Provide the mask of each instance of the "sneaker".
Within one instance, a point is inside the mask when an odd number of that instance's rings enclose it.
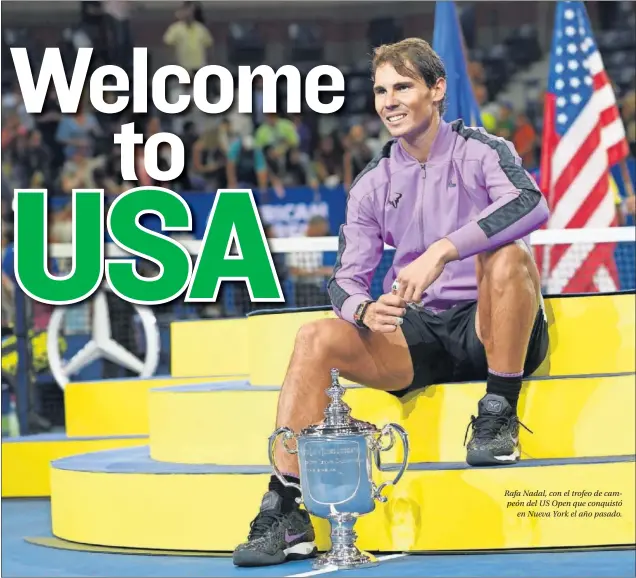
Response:
[[[236,566],[250,567],[280,564],[290,560],[300,560],[312,557],[317,551],[314,541],[315,534],[308,512],[295,507],[291,512],[282,513],[282,499],[275,491],[269,491],[264,495],[259,513],[251,523],[248,541],[238,546],[233,553],[233,561]]]
[[[521,423],[508,401],[502,396],[487,393],[478,403],[478,417],[472,416],[466,432],[464,443],[468,434],[468,430],[472,425],[473,433],[467,447],[467,463],[472,466],[502,465],[516,463],[520,458],[519,437],[519,425],[530,431],[525,425]]]

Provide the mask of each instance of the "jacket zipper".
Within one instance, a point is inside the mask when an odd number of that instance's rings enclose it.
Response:
[[[425,205],[424,205],[426,190],[425,192],[426,187],[425,183],[426,179],[426,163],[421,163],[420,165],[423,172],[422,180],[424,181],[424,189],[421,202],[420,213],[420,224],[422,244],[423,249],[426,250],[427,248],[424,241],[424,226]],[[432,287],[430,287],[426,290],[431,298],[436,298]]]
[[[421,245],[424,249],[424,208],[425,192],[426,184],[425,186],[426,176],[426,163],[420,163],[420,166],[423,172],[422,179],[423,183],[423,192],[422,196],[420,200],[419,223]]]

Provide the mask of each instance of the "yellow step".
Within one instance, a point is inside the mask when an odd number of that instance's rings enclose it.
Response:
[[[551,344],[548,359],[534,374],[538,376],[555,376],[626,372],[636,371],[634,351],[636,347],[636,300],[633,294],[584,296],[562,296],[545,299]],[[298,329],[310,320],[336,317],[330,310],[280,313],[259,312],[248,317],[249,365],[249,380],[252,385],[278,385],[282,383],[287,369]],[[263,344],[272,344],[276,347],[264,347]]]
[[[249,380],[252,385],[279,385],[283,382],[298,330],[305,324],[315,320],[334,318],[335,316],[331,310],[323,310],[284,312],[272,312],[266,311],[253,313],[247,316],[248,326],[249,371]]]
[[[634,543],[635,481],[634,455],[626,457],[531,461],[499,468],[469,468],[462,464],[413,464],[396,487],[387,492],[388,504],[378,504],[374,512],[361,518],[356,525],[360,548],[380,551],[501,549],[627,545]],[[73,542],[135,548],[230,551],[245,538],[268,484],[270,468],[263,466],[204,466],[164,464],[150,460],[146,447],[83,455],[54,462],[52,472],[52,529],[55,536]],[[318,546],[323,550],[328,544],[328,527],[324,520],[315,520]],[[510,492],[546,491],[546,498],[524,498],[522,506]],[[592,491],[592,497],[575,498],[570,492]],[[526,517],[529,511],[551,513],[550,517]],[[376,482],[394,477],[394,472],[375,476]],[[605,507],[588,504],[600,501],[616,503]],[[596,512],[614,514],[610,517],[595,517]],[[554,517],[553,511],[569,514],[565,517]],[[591,512],[592,517],[579,517],[579,512]],[[538,505],[541,499],[549,500],[547,507]],[[583,506],[575,507],[574,501],[584,501]],[[537,505],[528,504],[529,499],[537,500]],[[552,505],[556,499],[564,505]]]
[[[45,434],[3,439],[2,444],[2,497],[50,497],[50,463],[61,458],[104,450],[144,445],[148,443],[148,436],[90,437],[70,438],[62,434]]]
[[[275,419],[279,388],[219,383],[165,388],[151,391],[149,409],[151,457],[160,461],[197,464],[267,464],[267,439],[276,428]],[[524,384],[518,405],[519,418],[533,433],[522,429],[520,434],[523,456],[539,459],[632,454],[636,451],[636,399],[633,374],[608,377],[529,379]],[[464,435],[472,414],[476,415],[478,401],[485,393],[484,382],[434,386],[404,401],[386,393],[359,387],[349,387],[344,399],[352,408],[352,416],[381,426],[391,421],[402,425],[409,433],[411,441],[411,462],[452,462],[465,460]],[[391,459],[398,461],[402,457],[396,454]]]
[[[247,339],[248,322],[246,318],[196,321],[179,321],[171,323],[171,375],[175,377],[192,377],[210,375],[240,375],[249,373],[249,365]]]
[[[70,383],[65,390],[65,400],[66,432],[71,437],[144,434],[148,434],[148,396],[151,389],[174,385],[182,385],[213,382],[239,378],[242,376],[219,375],[211,377],[176,378],[167,376],[144,379],[137,378],[113,380],[106,380]]]

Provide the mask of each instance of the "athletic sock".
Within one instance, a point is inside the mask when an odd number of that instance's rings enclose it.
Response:
[[[487,393],[503,396],[509,403],[515,412],[517,411],[517,404],[522,384],[523,372],[515,373],[505,373],[497,372],[489,368],[487,380]]]
[[[275,491],[283,500],[282,508],[284,512],[288,512],[299,506],[294,499],[302,497],[300,491],[292,487],[285,487],[277,477],[276,475],[272,475],[269,484],[269,491]],[[282,474],[286,481],[291,483],[300,484],[299,478],[295,476],[287,474]]]

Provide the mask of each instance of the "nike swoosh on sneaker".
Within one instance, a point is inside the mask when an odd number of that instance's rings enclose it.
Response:
[[[289,534],[289,530],[285,530],[285,541],[289,543],[290,543],[302,537],[307,533],[306,531],[299,534]]]

